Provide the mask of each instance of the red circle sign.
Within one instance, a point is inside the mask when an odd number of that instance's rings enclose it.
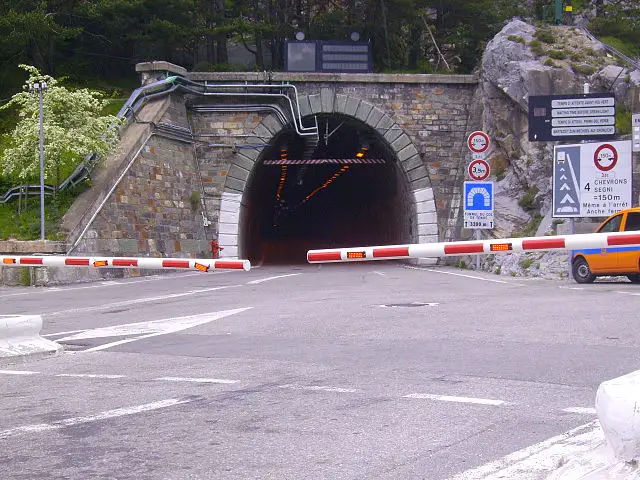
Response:
[[[594,157],[594,161],[595,165],[599,170],[604,171],[609,171],[613,169],[617,163],[618,158],[618,154],[616,148],[609,144],[602,144],[595,150]]]
[[[481,153],[486,151],[489,147],[489,143],[490,143],[488,135],[484,132],[480,131],[475,131],[470,134],[467,141],[468,146],[471,151],[477,153]]]
[[[478,181],[484,180],[489,177],[490,173],[490,167],[489,163],[484,160],[480,159],[476,159],[471,162],[468,166],[468,174],[471,179]]]

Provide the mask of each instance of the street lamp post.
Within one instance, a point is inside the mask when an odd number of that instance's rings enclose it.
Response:
[[[44,129],[43,96],[43,92],[48,88],[46,82],[42,81],[33,83],[30,87],[30,91],[37,91],[39,95],[39,146],[40,168],[40,239],[45,240],[45,236],[44,217],[45,219],[44,207],[45,201],[44,196]]]

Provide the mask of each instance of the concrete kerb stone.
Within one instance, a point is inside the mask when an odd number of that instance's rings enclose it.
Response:
[[[640,411],[637,407],[640,403],[640,370],[602,383],[597,390],[595,405],[601,429],[602,441],[582,455],[570,459],[560,468],[552,473],[547,480],[617,480],[640,479]]]
[[[55,355],[60,353],[63,349],[61,345],[40,336],[43,324],[41,316],[37,315],[0,315],[0,362],[19,360],[27,356],[30,358],[34,356]]]

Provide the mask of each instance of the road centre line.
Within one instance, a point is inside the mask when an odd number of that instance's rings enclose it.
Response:
[[[560,465],[562,459],[570,458],[592,450],[598,446],[605,440],[598,421],[595,420],[558,435],[505,456],[499,459],[476,468],[468,470],[449,478],[449,480],[483,480],[504,479],[535,480],[546,477]]]
[[[8,370],[0,370],[0,374],[13,375],[33,375],[38,374],[41,372],[33,371],[28,371]]]
[[[253,285],[258,284],[272,280],[289,277],[300,275],[303,273],[294,273],[292,274],[286,274],[275,276],[268,277],[260,279],[253,280],[246,283],[248,285]]]
[[[232,384],[239,383],[241,380],[218,379],[212,378],[203,378],[181,377],[160,377],[153,380],[159,381],[182,382],[204,383],[223,384]]]
[[[316,391],[330,392],[341,393],[354,393],[360,391],[357,389],[352,389],[342,388],[323,386],[307,386],[288,384],[278,386],[278,388],[295,390]]]
[[[22,426],[0,431],[0,439],[2,439],[27,433],[35,433],[56,430],[68,427],[110,419],[124,416],[128,416],[151,411],[188,403],[196,398],[183,397],[185,398],[173,398],[135,406],[104,411],[95,415],[73,417],[58,421],[49,423],[35,424]]]
[[[496,406],[510,405],[508,403],[502,400],[489,399],[469,397],[452,396],[444,395],[414,393],[412,393],[414,394],[404,395],[403,398],[424,399],[460,403],[465,403]]]
[[[56,374],[55,377],[66,377],[83,378],[106,379],[111,379],[126,378],[126,375],[108,374],[82,374],[64,373],[62,374]]]

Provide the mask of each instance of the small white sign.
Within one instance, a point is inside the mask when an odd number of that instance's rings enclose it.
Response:
[[[632,134],[633,138],[632,140],[633,146],[632,148],[633,152],[640,152],[640,114],[632,114]]]
[[[551,104],[552,108],[556,109],[556,108],[593,107],[612,106],[616,103],[614,97],[604,97],[600,98],[582,98],[560,99],[552,99]]]

